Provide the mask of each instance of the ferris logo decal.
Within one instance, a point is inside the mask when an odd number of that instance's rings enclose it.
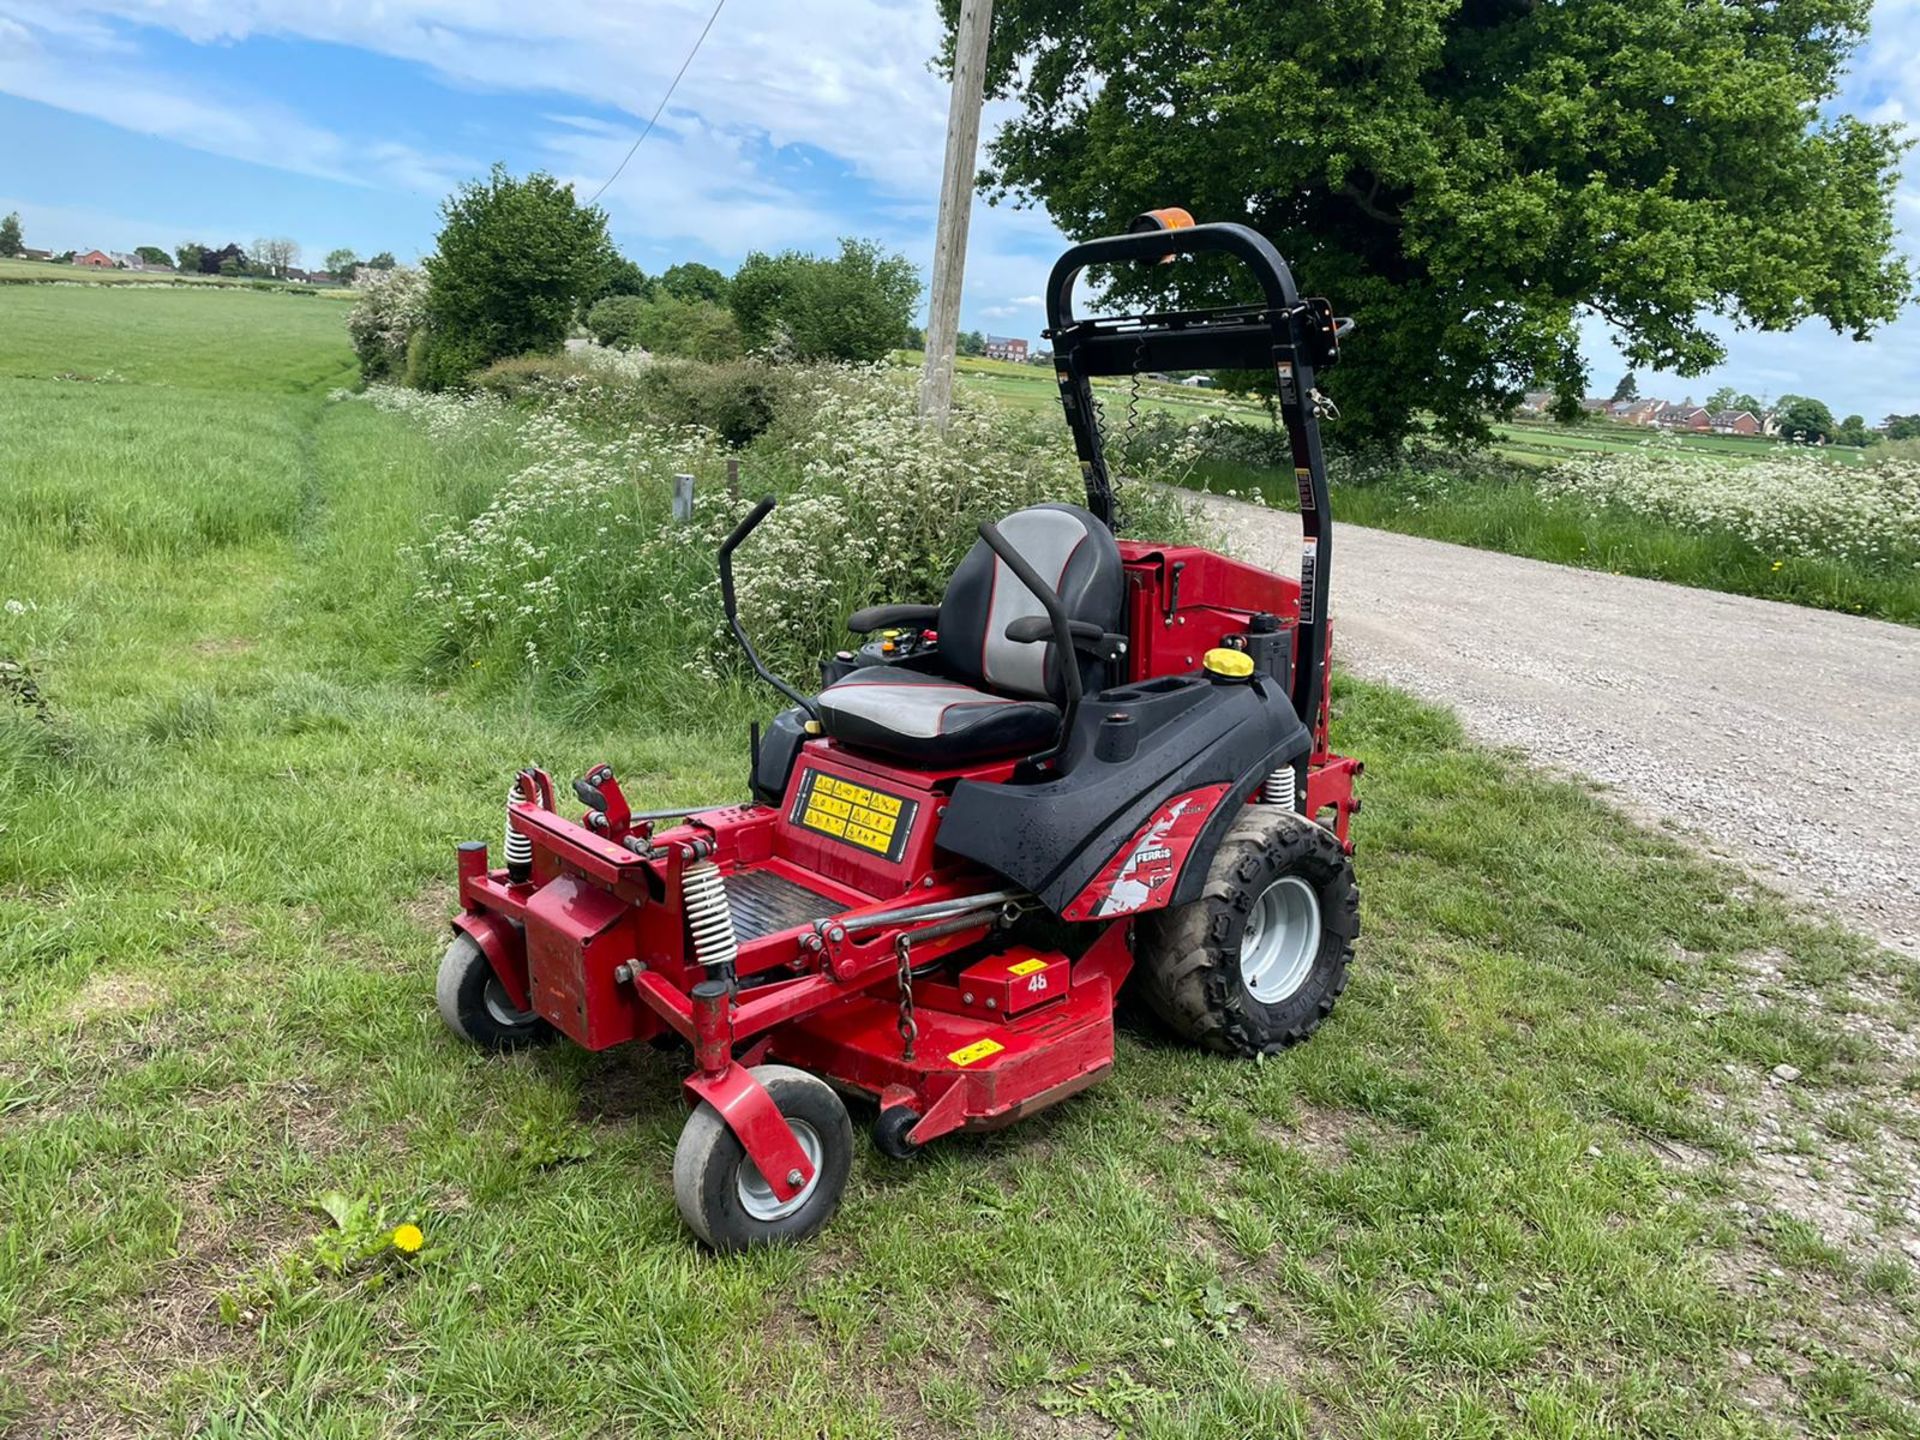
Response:
[[[1204,825],[1228,787],[1222,783],[1190,791],[1164,804],[1065,911],[1066,920],[1106,919],[1162,907],[1169,903],[1174,883]]]

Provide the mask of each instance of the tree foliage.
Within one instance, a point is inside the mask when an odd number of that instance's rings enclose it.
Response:
[[[657,287],[667,295],[682,300],[704,301],[724,305],[727,301],[730,287],[728,279],[722,272],[710,266],[696,262],[683,262],[670,267],[658,278]]]
[[[622,349],[642,348],[652,353],[717,363],[738,358],[744,349],[737,320],[729,310],[710,301],[678,298],[665,292],[650,296],[622,295],[600,300],[588,313],[586,325],[598,343]]]
[[[1880,438],[1870,432],[1864,417],[1858,414],[1852,414],[1841,420],[1832,435],[1833,440],[1837,443],[1850,446],[1864,447]]]
[[[253,260],[271,275],[283,278],[289,268],[297,262],[300,256],[300,246],[289,237],[263,237],[255,241],[252,253]]]
[[[1776,409],[1779,433],[1788,439],[1819,444],[1834,437],[1837,428],[1831,411],[1825,403],[1815,398],[1788,394],[1781,396]]]
[[[1639,391],[1636,377],[1633,371],[1628,370],[1617,383],[1610,398],[1612,403],[1629,403],[1639,399]]]
[[[1535,381],[1569,402],[1586,388],[1575,319],[1588,308],[1614,324],[1631,365],[1699,374],[1724,359],[1724,346],[1703,321],[1710,311],[1773,330],[1818,317],[1860,338],[1894,316],[1912,292],[1912,274],[1893,248],[1893,164],[1902,147],[1897,128],[1831,112],[1845,61],[1865,33],[1870,0],[1402,0],[1256,0],[1178,7],[1132,0],[1000,0],[988,84],[1018,108],[992,142],[985,180],[993,196],[1040,203],[1071,236],[1113,233],[1147,207],[1182,203],[1203,220],[1244,220],[1274,240],[1310,293],[1325,294],[1361,325],[1329,383],[1352,438],[1393,439],[1429,410],[1442,433],[1476,438]],[[1111,277],[1114,298],[1206,304],[1236,296],[1224,268],[1188,263],[1128,269]],[[942,0],[951,33],[958,0]]]
[[[557,350],[565,339],[580,300],[600,282],[613,255],[603,210],[578,205],[570,187],[539,171],[520,180],[496,164],[487,178],[463,185],[444,202],[436,253],[424,262],[430,279],[426,349],[416,379],[429,389],[461,384],[474,369],[508,356]]]
[[[396,268],[397,261],[391,252],[383,251],[377,253],[365,261],[367,267],[374,270],[391,270]]]
[[[425,324],[429,282],[423,271],[403,266],[371,273],[348,316],[347,326],[365,381],[403,379],[410,343]]]
[[[13,257],[19,256],[24,248],[22,224],[18,212],[13,212],[0,219],[0,256]]]
[[[350,277],[360,263],[356,251],[350,247],[338,247],[328,252],[323,262],[327,274]]]
[[[171,266],[174,258],[162,247],[150,245],[136,246],[135,253],[147,264],[159,266]]]
[[[782,335],[798,357],[862,361],[876,361],[904,342],[922,289],[917,270],[903,255],[885,253],[874,242],[842,238],[839,255],[825,259],[790,250],[774,256],[754,251],[742,264],[731,282],[729,302],[747,344],[766,345]]]
[[[653,283],[638,264],[616,253],[611,255],[594,290],[585,298],[589,305],[613,296],[643,296],[649,294]]]
[[[174,252],[178,270],[184,273],[196,273],[200,271],[202,258],[206,252],[206,246],[193,242],[186,242],[176,247]]]

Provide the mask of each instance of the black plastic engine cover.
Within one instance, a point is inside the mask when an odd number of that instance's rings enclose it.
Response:
[[[806,713],[797,706],[777,714],[763,732],[751,782],[752,796],[762,804],[777,806],[781,805],[794,763],[805,740]]]
[[[1182,903],[1199,895],[1211,857],[1248,798],[1269,772],[1307,756],[1312,741],[1283,688],[1272,680],[1225,681],[1191,676],[1163,678],[1090,696],[1080,708],[1060,776],[1035,783],[988,784],[964,780],[956,785],[937,834],[940,848],[989,867],[1032,893],[1057,916],[1165,801],[1187,790],[1225,782],[1230,792],[1207,822],[1175,889],[1171,903]],[[1112,714],[1130,715],[1138,732],[1137,743],[1125,758],[1102,759],[1097,733]]]

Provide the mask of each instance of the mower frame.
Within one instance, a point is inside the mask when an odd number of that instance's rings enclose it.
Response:
[[[738,620],[730,557],[773,508],[772,496],[755,505],[719,552],[723,605],[751,665],[795,705],[754,747],[755,801],[694,811],[635,814],[604,763],[572,786],[586,808],[579,821],[560,814],[551,777],[533,766],[518,773],[506,809],[508,865],[496,869],[479,841],[459,846],[459,933],[477,949],[528,1038],[555,1031],[590,1051],[636,1041],[681,1040],[692,1052],[686,1099],[712,1107],[781,1203],[807,1194],[818,1170],[755,1070],[769,1061],[793,1065],[878,1103],[887,1148],[899,1153],[954,1131],[995,1129],[1089,1086],[1114,1065],[1114,1003],[1133,966],[1139,916],[1197,898],[1213,850],[1279,766],[1292,766],[1291,808],[1320,823],[1346,851],[1360,765],[1327,747],[1329,520],[1314,371],[1336,359],[1342,327],[1324,301],[1300,299],[1284,261],[1262,237],[1240,225],[1207,225],[1118,236],[1073,247],[1055,265],[1046,295],[1056,377],[1095,519],[1112,529],[1115,503],[1089,385],[1093,378],[1156,368],[1273,368],[1296,471],[1304,530],[1300,583],[1198,547],[1120,540],[1126,634],[1102,688],[1083,706],[1072,632],[1057,599],[990,523],[980,533],[1041,601],[1068,684],[1058,741],[1038,753],[955,767],[906,765],[821,735],[817,704],[764,666]],[[1070,781],[1107,763],[1126,776],[1133,718],[1163,715],[1168,734],[1220,705],[1226,718],[1194,746],[1213,759],[1154,773],[1070,853],[992,865],[995,794]],[[1265,304],[1203,311],[1080,319],[1071,307],[1074,280],[1088,266],[1160,261],[1211,250],[1244,260],[1263,283]],[[895,663],[874,646],[829,664]],[[1246,663],[1214,668],[1222,651],[1239,651]]]

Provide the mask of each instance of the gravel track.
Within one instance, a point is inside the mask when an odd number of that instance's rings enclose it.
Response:
[[[1452,706],[1476,740],[1520,749],[1536,761],[1600,781],[1640,817],[1670,820],[1789,891],[1834,911],[1844,922],[1906,953],[1920,952],[1920,630],[1862,618],[1531,560],[1336,523],[1333,536],[1335,655],[1352,672]],[[1296,517],[1209,495],[1195,498],[1200,512],[1226,536],[1227,551],[1282,573],[1297,574],[1298,524]]]

